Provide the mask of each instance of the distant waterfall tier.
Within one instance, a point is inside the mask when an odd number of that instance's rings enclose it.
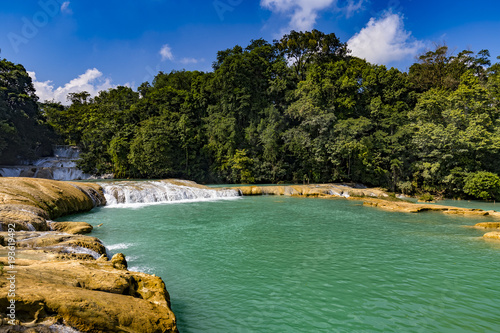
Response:
[[[161,180],[157,181],[131,181],[109,182],[100,183],[103,189],[108,206],[130,205],[192,201],[204,201],[224,199],[233,199],[239,196],[238,191],[227,189],[215,189],[200,185],[190,181],[178,180]]]
[[[65,180],[86,179],[90,177],[90,176],[77,168],[76,160],[79,158],[79,152],[78,147],[57,145],[53,147],[53,156],[45,157],[35,160],[22,161],[21,165],[13,166],[0,166],[0,176],[7,177],[27,177],[42,178],[58,180]]]

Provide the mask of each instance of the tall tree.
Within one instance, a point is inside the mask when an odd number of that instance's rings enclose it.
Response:
[[[307,68],[310,64],[316,63],[317,64],[336,61],[346,57],[349,52],[346,43],[341,43],[334,33],[326,34],[315,29],[311,31],[299,32],[292,30],[289,34],[285,34],[280,40],[275,40],[274,42],[278,50],[291,62],[297,76],[301,80],[305,79]]]
[[[51,148],[51,143],[54,138],[52,133],[47,126],[44,125],[45,119],[38,106],[37,102],[38,98],[35,94],[35,90],[30,77],[22,65],[13,63],[3,59],[0,64],[0,164],[15,163],[23,159],[31,159],[50,154]]]

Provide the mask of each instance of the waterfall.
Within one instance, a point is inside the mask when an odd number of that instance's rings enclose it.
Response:
[[[79,158],[80,153],[77,147],[71,146],[59,145],[57,145],[53,147],[55,157],[63,158],[71,160],[75,160]]]
[[[159,181],[131,181],[109,182],[99,183],[103,189],[108,206],[118,206],[144,204],[179,202],[204,201],[223,199],[232,199],[236,198],[240,195],[236,190],[220,189],[214,189],[199,185],[193,182],[177,180],[163,180]]]
[[[85,179],[89,178],[89,175],[85,174],[76,167],[76,161],[79,157],[79,151],[77,147],[56,145],[58,146],[53,146],[54,156],[46,157],[33,161],[23,161],[21,165],[18,166],[0,167],[0,176],[7,177],[27,177],[42,178],[58,180],[66,180]]]
[[[88,254],[92,256],[96,260],[100,258],[101,256],[100,254],[93,250],[89,249],[85,247],[77,246],[73,247],[69,246],[63,248],[63,252],[66,253],[86,254]]]
[[[19,177],[22,172],[24,168],[25,167],[4,167],[0,168],[0,176],[5,177]]]

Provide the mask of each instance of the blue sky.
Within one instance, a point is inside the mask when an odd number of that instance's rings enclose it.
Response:
[[[33,77],[38,95],[43,99],[53,99],[65,102],[66,93],[85,90],[95,94],[100,90],[120,85],[128,85],[135,88],[145,81],[150,81],[158,71],[169,72],[174,69],[210,71],[217,52],[238,45],[247,46],[251,39],[263,38],[271,41],[292,30],[310,30],[315,28],[326,33],[334,32],[342,41],[348,43],[354,54],[375,63],[396,67],[404,71],[415,61],[415,56],[444,42],[456,53],[466,48],[476,52],[482,49],[490,50],[493,62],[500,53],[500,0],[475,1],[425,0],[201,0],[186,1],[162,0],[100,0],[35,0],[13,1],[2,0],[0,12],[0,57],[24,65]]]

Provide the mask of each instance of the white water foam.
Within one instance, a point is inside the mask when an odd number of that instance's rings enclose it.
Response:
[[[0,175],[4,177],[25,177],[46,178],[65,181],[79,179],[86,179],[91,176],[76,168],[76,161],[79,157],[79,151],[77,147],[65,146],[54,146],[54,156],[45,157],[32,161],[27,160],[20,162],[22,165],[12,166],[4,166],[0,168]]]
[[[66,326],[59,324],[54,324],[49,327],[50,328],[52,332],[59,333],[81,333],[81,332],[77,330],[72,328],[73,327]]]
[[[129,255],[131,256],[126,256],[127,263],[129,263],[130,265],[130,263],[138,260],[139,258],[140,260],[140,256],[138,255]]]
[[[192,182],[182,181],[187,185],[179,185],[171,183],[167,181],[121,181],[123,182],[100,183],[103,189],[107,203],[106,207],[117,208],[136,208],[148,205],[171,203],[180,203],[204,201],[210,201],[234,199],[239,197],[239,193],[235,190],[221,190],[195,187],[191,186]]]
[[[84,247],[80,247],[76,246],[78,247],[69,247],[65,248],[65,251],[68,253],[83,254],[88,254],[92,256],[92,257],[97,260],[102,256],[100,254],[90,249]]]
[[[119,250],[126,249],[130,247],[136,245],[132,243],[117,243],[119,244],[115,244],[107,246],[106,247],[107,249],[111,251],[115,250]]]
[[[5,177],[19,177],[24,168],[22,167],[3,167],[5,168],[0,168],[0,176]]]
[[[154,269],[150,267],[146,266],[132,266],[127,268],[128,270],[128,271],[145,273],[148,274],[156,274]]]

